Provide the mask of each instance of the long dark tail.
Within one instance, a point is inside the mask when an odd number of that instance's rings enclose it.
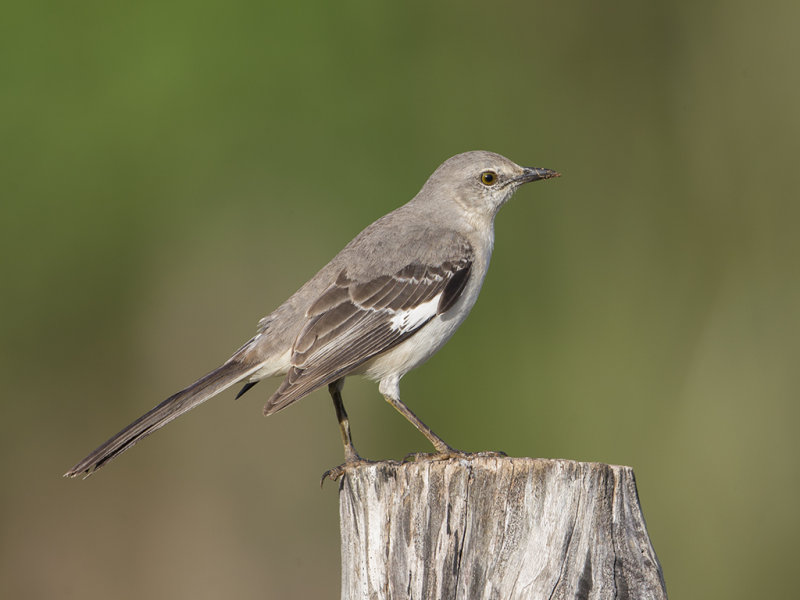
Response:
[[[232,359],[184,389],[171,396],[129,425],[92,452],[85,458],[65,473],[65,477],[73,477],[83,474],[89,475],[126,450],[130,448],[142,439],[184,413],[257,371],[260,365],[246,364],[234,359]]]

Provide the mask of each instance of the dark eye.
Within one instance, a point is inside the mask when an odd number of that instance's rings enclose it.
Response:
[[[481,182],[486,186],[490,186],[494,185],[497,181],[497,174],[492,171],[486,171],[480,174],[480,178]]]

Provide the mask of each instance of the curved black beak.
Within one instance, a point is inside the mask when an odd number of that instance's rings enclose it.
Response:
[[[520,184],[535,181],[552,178],[561,177],[560,173],[550,169],[544,168],[525,167],[522,175],[517,178],[517,180]]]

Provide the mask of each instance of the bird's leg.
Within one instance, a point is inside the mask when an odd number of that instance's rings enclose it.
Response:
[[[341,394],[345,378],[341,378],[328,385],[328,387],[333,403],[337,418],[344,447],[345,463],[344,463],[327,471],[322,475],[321,484],[328,478],[336,481],[345,473],[347,468],[374,462],[362,458],[357,452],[353,444],[350,430],[349,419],[344,406]]]
[[[350,430],[349,419],[342,400],[341,391],[343,387],[344,377],[332,383],[328,386],[336,414],[344,447],[344,451],[345,459],[347,463],[359,461],[361,458],[357,452],[353,444]]]
[[[399,398],[399,380],[393,379],[383,379],[379,385],[379,390],[386,400],[412,424],[432,443],[438,454],[448,456],[454,456],[463,454],[461,451],[457,450],[449,445],[437,435],[410,410]]]
[[[433,445],[437,454],[413,453],[406,456],[405,460],[432,459],[436,460],[454,458],[489,457],[495,458],[507,456],[504,452],[498,452],[492,451],[471,453],[458,450],[449,445],[437,435],[412,412],[399,398],[399,379],[389,378],[381,381],[378,388],[386,400],[424,435]]]
[[[462,452],[452,447],[436,434],[423,422],[403,403],[398,398],[394,398],[390,396],[384,396],[387,401],[424,435],[433,445],[437,453],[442,455],[453,456],[461,454]]]

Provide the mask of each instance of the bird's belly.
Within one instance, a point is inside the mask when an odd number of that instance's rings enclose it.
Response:
[[[451,320],[445,322],[440,314],[414,335],[394,348],[368,361],[363,368],[364,375],[373,380],[378,381],[390,375],[401,376],[427,360],[445,344],[459,325]]]

